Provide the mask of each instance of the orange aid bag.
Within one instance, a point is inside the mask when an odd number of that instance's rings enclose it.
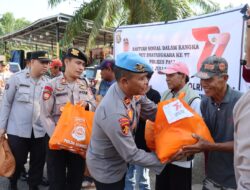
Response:
[[[211,135],[209,130],[206,125],[201,116],[194,111],[182,98],[183,94],[177,98],[173,98],[159,103],[155,121],[154,126],[154,133],[151,133],[151,138],[154,138],[155,142],[155,151],[158,157],[162,163],[166,162],[181,148],[186,145],[191,145],[196,143],[198,141],[192,137],[193,132],[194,133],[200,136],[204,139],[210,142],[215,143]],[[150,136],[145,136],[147,145],[153,139],[149,139]],[[147,125],[145,129],[145,135],[149,129]]]
[[[58,150],[62,149],[70,151],[81,155],[84,157],[88,146],[90,142],[91,135],[94,116],[94,112],[87,111],[80,105],[79,104],[73,105],[71,103],[67,103],[64,107],[63,111],[56,126],[55,130],[49,141],[49,148],[54,150]]]
[[[154,131],[155,123],[149,120],[146,120],[145,130],[145,134],[144,137],[145,135],[146,144],[149,149],[153,151],[155,151],[155,136]]]
[[[12,176],[15,171],[16,165],[15,159],[13,155],[9,146],[8,141],[6,137],[7,136],[4,136],[0,137],[0,176],[7,177],[8,177]]]

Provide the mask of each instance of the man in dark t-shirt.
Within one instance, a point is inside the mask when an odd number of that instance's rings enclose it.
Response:
[[[242,94],[238,91],[234,90],[227,84],[228,76],[228,63],[224,58],[213,56],[211,56],[203,61],[200,71],[195,75],[201,79],[201,84],[204,90],[205,94],[201,102],[201,110],[203,118],[215,142],[216,143],[211,143],[194,134],[192,136],[198,140],[196,144],[183,147],[184,153],[190,153],[192,154],[203,151],[208,151],[208,154],[206,166],[206,177],[203,183],[203,190],[236,190],[236,186],[233,160],[234,154],[234,133],[233,110],[234,106],[241,96]]]

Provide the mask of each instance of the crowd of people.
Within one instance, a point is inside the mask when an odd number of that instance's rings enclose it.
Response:
[[[26,60],[26,68],[18,73],[13,74],[8,71],[8,63],[4,56],[0,56],[0,136],[8,135],[8,142],[16,162],[16,168],[14,173],[9,179],[10,183],[9,190],[18,190],[17,181],[25,170],[24,166],[29,154],[29,166],[27,181],[30,190],[37,190],[44,179],[43,174],[45,163],[47,164],[47,174],[49,190],[80,190],[84,179],[94,183],[97,190],[133,190],[138,186],[140,190],[150,189],[149,169],[156,174],[155,190],[192,190],[192,174],[193,160],[196,153],[204,152],[206,176],[203,182],[203,190],[245,190],[250,189],[250,147],[248,120],[250,107],[249,91],[244,94],[231,88],[228,82],[228,61],[221,57],[213,56],[208,57],[203,61],[200,70],[193,76],[200,78],[201,85],[204,90],[204,94],[201,98],[189,85],[190,76],[188,66],[181,62],[176,62],[158,73],[166,76],[166,82],[169,88],[161,95],[148,84],[153,73],[153,68],[145,59],[133,52],[126,52],[118,54],[116,59],[104,59],[98,67],[101,71],[102,82],[94,95],[87,80],[81,77],[88,60],[86,55],[77,48],[69,48],[61,61],[60,59],[51,60],[47,51],[36,51],[27,53]],[[184,92],[185,94],[184,101],[203,118],[214,140],[214,144],[195,134],[191,135],[198,142],[191,145],[185,145],[166,163],[162,163],[154,152],[149,150],[144,139],[146,120],[154,121],[157,113],[157,103],[177,97]],[[85,160],[81,155],[65,150],[53,150],[49,148],[48,143],[67,102],[74,104],[80,103],[87,110],[95,112],[91,140],[86,153]],[[250,83],[250,19],[247,19],[247,63],[243,68],[243,78]],[[84,177],[84,172],[87,168],[90,174],[89,178]],[[60,71],[64,65],[65,71]]]

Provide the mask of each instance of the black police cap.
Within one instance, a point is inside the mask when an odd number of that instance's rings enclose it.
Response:
[[[83,52],[76,48],[69,48],[66,53],[65,57],[63,58],[76,58],[82,60],[87,64],[87,57]]]
[[[27,61],[31,60],[31,56],[32,52],[27,52],[26,55],[26,61]]]
[[[49,55],[47,51],[34,51],[36,52],[32,52],[31,55],[31,59],[36,59],[44,62],[48,61],[49,63],[51,60],[49,57]]]

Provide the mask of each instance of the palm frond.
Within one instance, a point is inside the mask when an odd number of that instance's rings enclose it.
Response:
[[[196,5],[200,8],[202,9],[203,13],[210,13],[216,11],[220,9],[219,4],[211,0],[189,0],[190,3]]]
[[[87,30],[86,26],[83,22],[84,19],[94,20],[87,44],[87,48],[94,46],[95,42],[95,38],[99,35],[99,30],[107,26],[117,27],[121,24],[135,24],[152,22],[159,21],[163,21],[174,20],[188,17],[196,14],[192,6],[196,6],[200,8],[203,12],[210,12],[218,9],[220,7],[211,0],[93,0],[88,3],[83,1],[83,3],[80,8],[76,11],[74,16],[67,26],[65,36],[62,41],[66,43],[70,43],[77,36],[81,33]],[[65,1],[67,0],[48,0],[50,5],[54,6],[61,2]]]
[[[115,10],[117,10],[117,6],[120,5],[118,6],[122,5],[123,1],[124,0],[104,0],[103,4],[101,6],[97,16],[94,21],[94,24],[92,28],[91,32],[89,36],[87,47],[87,49],[93,47],[95,43],[95,39],[96,37],[99,33],[99,29],[102,29],[108,22],[109,17],[115,13]]]
[[[50,7],[54,7],[63,2],[67,0],[48,0],[48,4]]]

